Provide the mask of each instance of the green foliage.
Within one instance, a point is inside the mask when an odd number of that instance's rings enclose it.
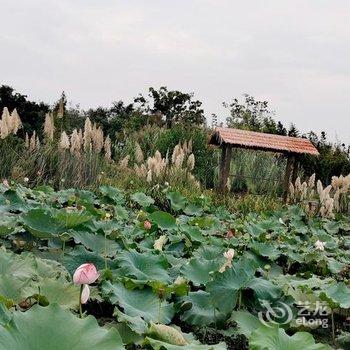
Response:
[[[135,102],[140,104],[142,109],[146,112],[165,117],[165,122],[168,129],[175,123],[179,123],[191,125],[195,124],[200,125],[204,123],[205,119],[204,115],[204,111],[201,107],[203,103],[198,100],[193,100],[193,93],[185,93],[175,90],[168,90],[167,87],[161,87],[157,90],[150,86],[148,96],[151,100],[149,101],[141,95],[135,99]]]
[[[242,334],[248,339],[250,348],[294,348],[302,343],[310,349],[327,349],[322,344],[315,344],[311,333],[298,333],[298,302],[311,302],[310,310],[315,311],[319,302],[326,302],[326,311],[341,319],[350,309],[348,288],[349,272],[348,235],[350,231],[350,220],[345,217],[329,220],[307,217],[300,207],[294,206],[260,214],[252,213],[242,216],[233,214],[204,196],[188,198],[180,192],[172,191],[163,193],[169,209],[161,210],[152,196],[137,191],[129,196],[113,186],[103,185],[97,193],[72,189],[56,191],[48,187],[29,189],[19,185],[10,188],[0,185],[0,212],[3,216],[0,242],[4,247],[0,255],[0,343],[15,349],[23,346],[22,327],[30,345],[39,323],[44,322],[38,345],[49,346],[51,339],[46,333],[58,338],[64,331],[70,338],[72,329],[84,335],[78,326],[84,323],[94,336],[97,349],[108,348],[111,338],[115,347],[122,346],[118,333],[98,327],[92,316],[107,327],[121,330],[123,341],[131,346],[177,349],[174,339],[180,334],[186,341],[185,348],[202,349],[220,349],[226,347],[218,339],[231,343],[237,341],[237,335]],[[75,316],[80,288],[72,283],[72,275],[77,267],[87,262],[94,263],[100,272],[100,278],[91,287],[91,298],[83,308],[85,318],[81,321]],[[200,344],[194,337],[205,332],[215,334],[215,345]],[[166,240],[161,252],[154,247],[160,236]],[[326,242],[324,251],[316,249],[315,243],[318,239]],[[144,228],[145,219],[153,222],[150,231]],[[150,332],[150,323],[156,324],[160,332]],[[229,249],[234,249],[233,258],[229,261]],[[324,342],[333,333],[328,328]],[[193,333],[183,333],[178,326]],[[14,321],[17,328],[7,327]],[[51,331],[53,321],[57,328]],[[201,339],[206,343],[214,341]],[[69,339],[64,339],[70,347]]]
[[[306,350],[329,350],[332,348],[326,345],[320,344],[316,344],[311,334],[304,332],[298,332],[292,336],[288,336],[284,330],[280,328],[271,326],[261,326],[251,334],[250,339],[250,349],[255,350],[263,350],[267,349],[272,350],[281,350],[279,349],[292,350],[302,348]]]
[[[45,349],[59,350],[66,349],[74,349],[85,350],[93,348],[97,350],[119,350],[124,349],[121,339],[117,331],[114,329],[107,330],[98,326],[96,320],[90,316],[82,320],[77,318],[67,311],[65,311],[57,305],[51,305],[44,308],[39,306],[35,306],[30,310],[24,313],[18,311],[9,316],[10,320],[4,325],[0,326],[0,347],[3,349],[24,350]]]

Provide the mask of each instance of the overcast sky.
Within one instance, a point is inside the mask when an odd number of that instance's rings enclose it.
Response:
[[[142,0],[0,0],[1,17],[0,26],[0,84],[8,84],[33,99],[52,103],[57,100],[62,90],[66,91],[69,100],[84,107],[109,106],[112,101],[121,99],[129,101],[140,92],[146,92],[149,86],[159,87],[165,85],[170,89],[194,92],[196,97],[203,101],[206,114],[217,113],[223,121],[228,113],[221,104],[246,92],[260,99],[268,100],[278,119],[287,124],[293,122],[303,131],[326,131],[330,138],[350,143],[350,114],[348,109],[350,92],[350,0],[240,0]]]

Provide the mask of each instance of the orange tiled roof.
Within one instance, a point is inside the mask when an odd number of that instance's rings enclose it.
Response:
[[[309,154],[314,155],[319,155],[319,153],[315,146],[306,138],[284,136],[244,130],[231,128],[216,128],[215,132],[211,137],[210,144],[220,145],[224,143],[239,147],[276,152],[287,153]]]

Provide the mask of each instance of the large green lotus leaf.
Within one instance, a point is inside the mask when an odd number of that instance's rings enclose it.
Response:
[[[249,339],[249,345],[251,350],[296,350],[300,349],[307,350],[330,350],[331,348],[327,345],[320,344],[316,344],[314,339],[310,333],[304,332],[297,332],[292,336],[288,336],[284,330],[284,329],[273,326],[274,325],[268,326],[262,325],[252,333]]]
[[[113,315],[117,317],[118,322],[126,324],[131,330],[139,335],[142,335],[147,331],[148,327],[147,322],[142,319],[139,315],[137,316],[131,316],[127,315],[122,312],[117,308],[116,307]]]
[[[293,229],[294,232],[300,234],[306,234],[309,230],[308,226],[307,226],[301,218],[296,218],[298,219],[292,219],[290,223],[290,225]]]
[[[251,244],[251,249],[256,253],[261,256],[266,257],[269,259],[273,261],[279,257],[280,253],[272,244],[265,242],[255,242]]]
[[[116,205],[115,207],[114,205],[115,218],[119,220],[120,221],[124,221],[128,219],[130,215],[129,211],[124,207],[120,205]]]
[[[4,303],[0,302],[0,326],[5,326],[10,322],[12,315],[12,314],[8,309]]]
[[[169,199],[171,206],[172,209],[176,211],[183,210],[186,206],[188,202],[186,198],[181,195],[178,191],[174,191],[176,192],[170,192],[167,194],[167,198]]]
[[[315,289],[322,289],[326,286],[334,282],[333,278],[327,278],[323,279],[313,276],[310,278],[306,279],[289,275],[281,275],[274,278],[273,281],[284,290],[286,295],[291,295],[297,302],[299,295],[294,293],[299,291],[305,294],[313,294]],[[307,300],[312,297],[306,295],[303,297]]]
[[[142,192],[137,192],[137,193],[132,194],[130,198],[137,203],[142,207],[146,208],[154,204],[154,200],[152,197],[148,196]]]
[[[246,224],[246,231],[253,237],[258,237],[262,234],[266,232],[265,228],[258,224],[252,223],[248,223],[250,224]]]
[[[195,251],[194,256],[208,260],[214,260],[220,258],[218,257],[222,257],[222,253],[223,253],[222,247],[218,247],[210,245],[202,245],[197,249],[199,250]]]
[[[123,343],[124,345],[128,345],[136,347],[139,344],[144,340],[144,336],[139,334],[134,331],[133,330],[127,323],[121,322],[121,323],[114,324],[116,323],[111,324],[107,324],[106,327],[112,327],[116,328],[122,338]]]
[[[271,282],[265,279],[261,278],[254,278],[246,284],[246,288],[249,288],[253,290],[255,295],[258,300],[268,301],[271,302],[280,298],[282,294],[282,290]]]
[[[204,244],[207,242],[207,238],[204,233],[199,227],[195,226],[190,226],[186,224],[180,226],[181,231],[185,233],[189,240],[193,242],[198,242],[202,244]]]
[[[181,302],[188,305],[193,305],[190,309],[186,311],[181,314],[181,320],[187,323],[192,325],[199,326],[209,325],[222,320],[223,316],[218,310],[214,307],[212,298],[210,294],[204,291],[200,290],[196,292],[191,292],[185,297],[181,298]]]
[[[105,267],[105,259],[99,254],[87,251],[83,246],[78,246],[74,248],[74,250],[69,252],[65,254],[63,260],[63,264],[72,276],[77,267],[87,262],[93,263],[99,271]],[[116,267],[116,262],[107,259],[107,263],[108,267],[112,269]]]
[[[105,185],[100,187],[100,191],[103,195],[111,200],[116,204],[123,204],[125,203],[125,199],[123,193],[118,189],[114,187],[107,185]]]
[[[333,285],[324,290],[320,293],[320,298],[328,302],[329,306],[333,309],[338,307],[345,308],[345,309],[350,308],[350,290],[344,282],[340,282],[338,283]]]
[[[24,280],[26,279],[35,277],[36,273],[37,273],[36,269],[37,265],[36,258],[31,254],[26,254],[18,255],[8,251],[4,249],[0,249],[0,275],[10,276],[20,280]]]
[[[342,223],[335,221],[326,220],[323,226],[328,233],[332,235],[336,235],[338,233]]]
[[[39,238],[51,238],[54,236],[64,232],[66,230],[62,224],[58,220],[54,219],[50,212],[46,210],[42,209],[33,209],[22,215],[21,218],[22,222],[27,229],[35,236]]]
[[[152,221],[158,225],[161,229],[168,230],[176,228],[176,221],[174,217],[170,214],[166,212],[161,211],[157,211],[155,212],[154,212],[149,216]]]
[[[251,333],[262,325],[261,321],[255,316],[250,313],[246,311],[234,311],[231,316],[230,320],[232,320],[236,322],[238,326],[239,330],[240,333],[245,335],[248,339],[251,334]]]
[[[233,312],[232,311],[236,305],[237,301],[238,292],[246,287],[249,281],[253,278],[253,274],[250,265],[245,266],[241,263],[234,263],[232,268],[226,269],[224,273],[219,273],[215,274],[214,280],[209,282],[206,287],[206,291],[210,293],[212,297],[215,308],[216,307],[221,311],[225,313]]]
[[[48,303],[53,304],[57,304],[64,308],[76,308],[79,304],[79,300],[80,290],[79,286],[59,280],[48,279],[44,279],[39,283],[40,287],[40,296],[45,297]]]
[[[23,199],[20,193],[19,189],[15,190],[10,189],[3,193],[3,197],[9,205],[9,209],[23,212],[27,210],[28,210],[28,206]]]
[[[3,250],[5,249],[0,249],[0,275],[2,274],[14,277],[19,279],[23,279],[30,278],[37,280],[39,278],[43,278],[47,277],[52,278],[67,278],[68,274],[67,270],[59,263],[56,261],[41,258],[36,256],[32,253],[23,252],[22,254],[15,254],[9,251]]]
[[[48,259],[42,258],[40,258],[30,253],[28,255],[29,258],[32,257],[35,259],[36,272],[37,276],[40,276],[40,278],[48,278],[69,280],[70,276],[66,268],[60,263],[56,261]],[[24,253],[23,252],[21,256],[25,257],[28,256]]]
[[[332,258],[329,258],[327,259],[328,267],[331,273],[335,274],[339,273],[345,269],[348,265],[348,264],[340,262]]]
[[[193,284],[198,286],[202,284],[204,285],[212,279],[211,273],[218,271],[221,265],[220,261],[216,260],[207,260],[199,258],[193,258],[186,264],[182,267],[181,272],[187,279],[193,282]]]
[[[171,281],[171,277],[169,275],[167,271],[168,263],[165,258],[161,255],[157,255],[150,253],[139,253],[134,250],[129,251],[125,251],[120,254],[117,259],[118,263],[121,268],[119,272],[121,275],[136,279],[140,282],[157,281],[167,282]]]
[[[21,279],[17,279],[10,275],[0,275],[0,302],[3,301],[7,304],[11,306],[16,304],[32,294],[32,290],[28,291],[26,290],[31,284],[32,280],[28,278],[25,280]]]
[[[65,209],[61,209],[54,214],[54,219],[56,219],[59,224],[63,225],[67,229],[76,227],[91,220],[94,217],[89,214],[89,213],[82,211],[68,211]]]
[[[217,219],[214,217],[210,216],[207,216],[203,217],[197,217],[193,218],[190,222],[191,225],[200,227],[202,229],[208,229],[213,228],[214,225],[217,224]]]
[[[46,307],[35,306],[26,312],[14,312],[11,320],[4,327],[0,326],[0,349],[23,350],[37,350],[41,349],[60,350],[86,350],[90,349],[103,350],[117,350],[124,349],[121,338],[117,331],[114,329],[107,330],[98,326],[97,322],[93,317],[89,316],[83,319],[79,319],[69,312],[62,309],[57,305],[54,304]]]
[[[18,219],[19,218],[15,216],[10,214],[5,214],[7,215],[1,215],[0,218],[0,236],[5,235],[12,233],[14,233],[17,223]]]
[[[68,277],[67,272],[60,264],[54,261],[46,260],[36,257],[32,254],[24,253],[20,255],[15,254],[2,250],[0,256],[0,296],[7,299],[12,300],[12,303],[16,303],[34,294],[38,293],[38,284],[43,278],[65,279]]]
[[[104,256],[116,256],[117,252],[121,251],[121,246],[116,242],[99,234],[89,233],[91,232],[77,231],[69,231],[68,234],[73,237],[75,242],[83,244],[87,248],[91,250],[96,253],[101,254]]]
[[[173,306],[166,301],[160,303],[160,299],[153,293],[151,288],[145,288],[141,290],[136,289],[132,290],[126,288],[120,283],[112,284],[109,282],[105,282],[102,287],[103,294],[107,296],[111,303],[116,304],[123,308],[125,314],[132,317],[140,316],[147,322],[153,321],[154,322],[166,324],[170,323],[174,313]]]
[[[185,207],[184,212],[186,215],[195,216],[200,216],[203,212],[203,208],[201,206],[191,203]]]
[[[149,345],[155,350],[181,350],[185,349],[192,350],[226,350],[227,348],[225,343],[221,343],[214,345],[207,345],[201,344],[198,342],[187,344],[184,346],[170,344],[165,342],[147,337],[145,340],[145,344]]]

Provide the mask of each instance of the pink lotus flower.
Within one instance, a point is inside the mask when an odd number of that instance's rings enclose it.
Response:
[[[144,227],[146,230],[150,230],[152,226],[151,222],[147,220],[145,221],[144,222]]]
[[[88,285],[84,283],[81,295],[81,302],[82,304],[86,304],[90,296],[90,290]]]
[[[95,282],[99,277],[100,276],[94,264],[90,263],[86,263],[79,266],[74,273],[73,277],[73,281],[74,283],[79,285],[86,284],[91,284]]]
[[[232,261],[235,254],[235,253],[234,249],[230,248],[232,249],[228,249],[228,251],[224,252],[223,255],[226,259],[225,263],[223,264],[219,270],[220,274],[221,273],[225,272],[226,268],[231,268],[232,266]]]
[[[73,278],[73,282],[78,285],[80,285],[79,304],[79,309],[80,317],[81,319],[83,314],[82,311],[82,304],[86,304],[90,296],[90,290],[88,285],[95,282],[100,276],[94,264],[90,263],[86,263],[79,266],[74,273]]]
[[[223,253],[224,257],[228,260],[231,260],[231,262],[233,258],[235,253],[234,249],[228,249],[228,251]]]
[[[7,179],[4,179],[2,182],[2,184],[6,187],[10,187],[10,186]]]

